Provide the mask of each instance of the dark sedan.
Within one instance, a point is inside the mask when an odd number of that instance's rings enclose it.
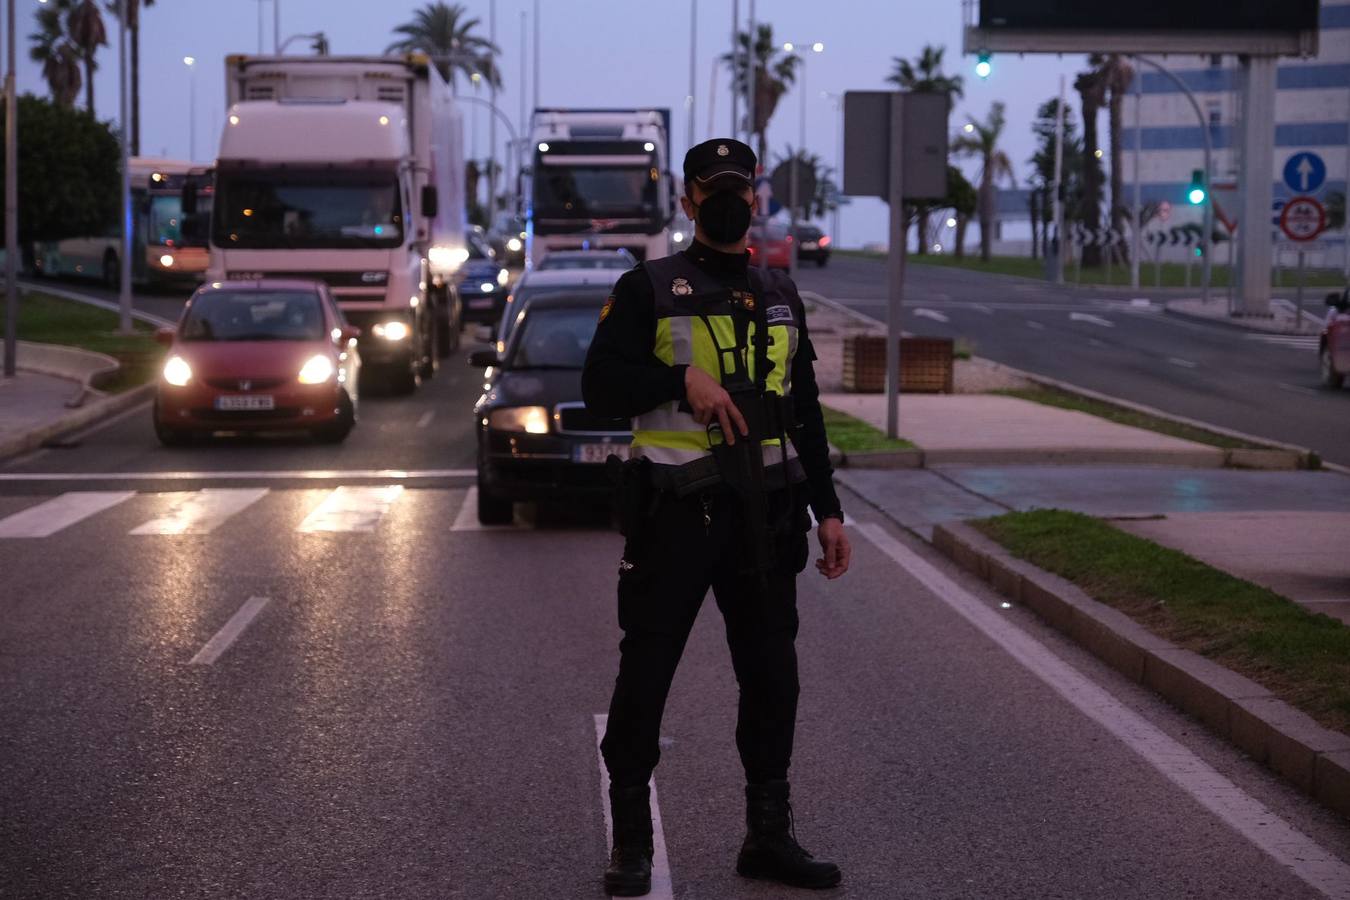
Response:
[[[508,524],[512,519],[514,501],[603,500],[610,490],[604,463],[611,453],[626,459],[631,438],[630,421],[606,419],[590,415],[581,399],[581,371],[609,286],[604,287],[539,295],[526,301],[500,357],[493,350],[474,353],[469,362],[489,368],[486,390],[473,409],[478,432],[477,513],[482,524]]]
[[[799,261],[812,260],[816,262],[819,267],[824,267],[829,262],[831,238],[818,227],[811,225],[802,224],[797,227],[796,234],[797,257]]]
[[[495,258],[495,253],[478,234],[470,234],[467,239],[469,256],[459,271],[459,292],[463,302],[464,320],[471,323],[492,324],[500,317],[508,291],[509,273]]]

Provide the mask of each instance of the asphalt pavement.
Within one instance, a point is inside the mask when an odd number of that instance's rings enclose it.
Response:
[[[916,334],[965,339],[974,355],[1172,413],[1269,439],[1314,449],[1326,460],[1350,466],[1350,390],[1330,391],[1319,386],[1316,336],[1291,336],[1251,333],[1228,327],[1186,321],[1163,313],[1162,303],[1179,295],[1174,291],[1104,289],[1055,285],[1011,276],[997,276],[938,266],[909,264],[905,278],[903,328]],[[834,256],[826,267],[802,266],[799,285],[833,299],[882,322],[886,316],[886,281],[883,261]]]

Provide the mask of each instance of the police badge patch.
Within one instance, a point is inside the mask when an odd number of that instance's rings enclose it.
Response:
[[[688,280],[682,277],[677,277],[672,281],[671,288],[672,294],[676,296],[690,296],[693,292],[692,287]]]
[[[791,307],[786,305],[775,305],[766,309],[766,320],[768,324],[794,324],[794,317]]]
[[[599,322],[604,322],[611,312],[615,299],[612,294],[607,297],[605,304],[603,306],[599,316]]]
[[[724,157],[729,156],[730,152],[729,148],[724,144],[719,145],[716,151],[719,157]]]

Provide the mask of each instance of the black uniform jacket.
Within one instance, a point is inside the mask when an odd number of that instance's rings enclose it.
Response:
[[[588,408],[597,415],[627,419],[647,412],[666,402],[685,399],[684,366],[668,366],[654,355],[656,323],[654,296],[649,278],[640,266],[621,275],[591,343],[582,378],[583,398]],[[815,356],[804,321],[791,371],[791,394],[799,429],[794,443],[806,474],[811,507],[818,519],[840,512],[840,503],[834,488],[825,427],[812,362]],[[691,262],[729,288],[749,291],[747,269],[749,254],[724,254],[695,241],[684,253]]]

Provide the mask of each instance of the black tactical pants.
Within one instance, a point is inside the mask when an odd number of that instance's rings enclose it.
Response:
[[[719,493],[679,499],[666,495],[639,539],[626,542],[624,559],[633,567],[619,572],[619,623],[623,631],[620,666],[601,749],[613,784],[623,786],[646,784],[658,762],[660,723],[671,682],[702,601],[711,587],[725,622],[727,639],[740,692],[736,741],[748,783],[786,778],[791,756],[799,687],[794,643],[798,627],[794,579],[807,563],[809,519],[802,508],[790,511],[784,531],[776,537],[776,565],[763,586],[757,577],[740,572],[744,551],[740,512],[731,494]],[[770,496],[770,510],[777,512],[789,501],[786,490]],[[705,502],[712,521],[705,525]]]

